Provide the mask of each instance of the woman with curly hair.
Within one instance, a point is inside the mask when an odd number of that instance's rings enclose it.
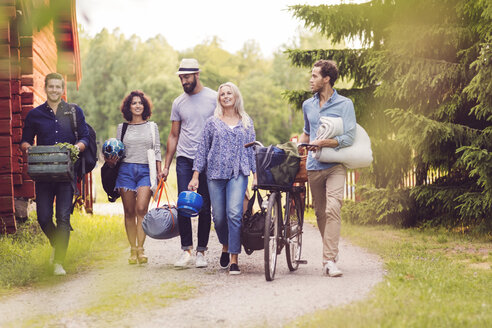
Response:
[[[158,125],[147,120],[151,117],[152,104],[149,98],[141,91],[132,91],[132,92],[124,98],[120,108],[124,118],[128,122],[119,124],[117,130],[117,139],[121,140],[123,130],[125,130],[122,141],[125,146],[125,156],[121,161],[115,187],[119,191],[123,204],[126,233],[131,247],[130,256],[128,260],[130,264],[140,264],[147,263],[148,259],[144,252],[145,233],[142,227],[143,219],[148,210],[148,206],[152,195],[151,186],[151,176],[147,153],[147,149],[154,149],[156,161],[156,176],[152,179],[158,179],[162,178],[161,163],[161,155]],[[117,164],[118,160],[116,156],[105,159],[111,167]]]

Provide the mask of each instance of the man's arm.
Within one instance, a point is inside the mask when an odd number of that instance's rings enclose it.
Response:
[[[162,173],[164,180],[166,180],[169,173],[169,168],[172,162],[172,160],[176,151],[177,146],[179,138],[181,122],[179,121],[172,121],[171,131],[170,132],[167,141],[167,146],[165,158],[165,163],[163,168]]]
[[[309,143],[309,135],[304,132],[299,136],[298,143]]]
[[[338,146],[338,141],[335,139],[330,139],[316,140],[310,141],[309,135],[304,132],[300,135],[298,142],[299,143],[304,143],[314,145],[321,147],[329,147],[334,148]],[[312,151],[317,150],[316,147],[308,147],[308,150]]]

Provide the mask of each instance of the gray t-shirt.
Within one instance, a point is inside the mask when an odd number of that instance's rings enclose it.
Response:
[[[181,126],[176,153],[176,157],[183,156],[194,160],[197,147],[201,139],[202,133],[206,120],[213,115],[216,106],[217,92],[205,86],[199,93],[192,95],[184,93],[175,99],[172,106],[171,117],[171,121],[181,121]]]
[[[125,158],[121,161],[127,163],[148,164],[147,150],[152,148],[153,141],[152,143],[151,122],[147,122],[140,124],[129,124],[125,133],[123,141],[125,148]],[[161,161],[160,138],[157,124],[154,124],[155,138],[155,157],[157,161]],[[121,140],[122,127],[122,123],[117,126],[117,139]]]

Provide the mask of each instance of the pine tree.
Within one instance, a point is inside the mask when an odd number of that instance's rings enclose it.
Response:
[[[295,66],[310,67],[317,59],[333,59],[338,63],[341,77],[353,80],[353,88],[338,92],[353,99],[358,121],[371,135],[375,160],[365,180],[373,191],[371,201],[375,200],[375,187],[381,196],[391,194],[402,181],[404,175],[412,166],[417,172],[417,185],[407,194],[411,199],[402,200],[406,205],[397,211],[412,213],[414,222],[426,222],[448,226],[474,224],[490,230],[492,223],[492,2],[485,0],[373,0],[366,3],[312,6],[299,5],[290,7],[294,16],[303,20],[306,27],[317,29],[325,36],[336,42],[345,39],[359,39],[363,45],[362,49],[321,49],[305,51],[289,50],[288,55]],[[291,91],[287,96],[291,102],[299,104],[309,95],[303,91]],[[378,203],[364,202],[374,208],[386,208],[388,213],[395,214],[394,209],[387,209],[388,198],[378,197]],[[438,170],[444,174],[432,183],[428,183],[429,174]],[[381,210],[374,210],[381,219]]]

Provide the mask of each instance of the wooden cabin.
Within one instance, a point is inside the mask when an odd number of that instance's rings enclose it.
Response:
[[[27,208],[24,214],[22,208],[27,199],[35,197],[34,183],[27,173],[27,160],[20,149],[23,121],[29,111],[45,101],[44,84],[45,75],[52,72],[58,72],[64,75],[66,81],[75,81],[78,88],[81,78],[81,69],[76,16],[75,0],[0,0],[0,195],[0,233],[14,233],[16,229],[16,217],[27,216]]]

